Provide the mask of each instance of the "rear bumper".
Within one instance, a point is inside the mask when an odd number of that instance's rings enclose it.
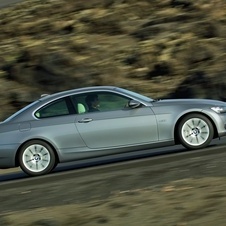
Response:
[[[0,169],[11,168],[16,166],[16,162],[15,160],[16,156],[16,152],[18,145],[16,144],[11,144],[9,145],[0,145]]]

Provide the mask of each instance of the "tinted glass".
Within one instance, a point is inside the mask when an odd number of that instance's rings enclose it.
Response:
[[[91,92],[89,93],[77,95],[72,97],[72,101],[76,109],[78,109],[77,111],[79,114],[79,108],[75,106],[81,105],[85,106],[86,112],[91,112],[90,107],[90,103],[87,103],[87,97],[92,95],[97,97],[94,102],[96,103],[94,103],[97,107],[97,111],[111,111],[123,109],[126,107],[130,98],[113,93],[109,92]],[[98,100],[98,104],[97,102]]]
[[[38,118],[44,118],[57,116],[68,115],[69,113],[69,112],[66,101],[65,99],[61,99],[56,101],[55,101],[42,108],[35,113],[35,116]]]

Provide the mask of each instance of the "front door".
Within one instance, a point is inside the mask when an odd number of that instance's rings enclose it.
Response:
[[[100,111],[91,112],[87,112],[77,115],[75,123],[78,130],[81,136],[85,143],[89,148],[93,148],[98,149],[112,147],[127,146],[150,143],[158,141],[158,135],[156,119],[154,114],[150,107],[145,106],[141,106],[137,108],[133,109],[125,106],[129,99],[122,96],[112,96],[113,94],[100,93],[98,93],[99,100],[100,106]]]

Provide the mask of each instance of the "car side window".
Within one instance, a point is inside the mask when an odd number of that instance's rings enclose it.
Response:
[[[105,111],[111,111],[124,109],[127,106],[128,102],[130,99],[126,97],[112,93],[101,93],[100,95],[99,93],[100,110]]]
[[[67,115],[69,114],[69,110],[65,99],[61,99],[56,101],[55,101],[43,107],[34,113],[37,118],[43,118],[59,116]]]
[[[74,104],[78,114],[92,112],[96,112],[101,111],[99,112],[107,111],[111,111],[124,109],[127,105],[130,99],[130,98],[110,92],[89,92],[89,93],[78,95],[72,97],[72,101]],[[91,98],[93,105],[92,111],[90,108],[90,103],[86,100],[90,100]],[[82,106],[82,110],[80,112],[80,106]],[[96,107],[96,109],[93,108]]]

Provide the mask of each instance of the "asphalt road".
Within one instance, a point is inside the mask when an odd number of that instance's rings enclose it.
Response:
[[[180,145],[163,148],[158,148],[150,150],[146,150],[138,152],[129,153],[113,156],[103,157],[94,159],[78,161],[69,163],[59,164],[57,168],[50,174],[44,176],[38,177],[29,177],[24,173],[20,170],[15,172],[3,174],[0,175],[0,190],[5,189],[12,187],[21,187],[29,185],[32,181],[32,185],[64,180],[64,179],[77,178],[82,172],[82,175],[88,175],[100,172],[107,168],[107,171],[116,169],[120,169],[125,170],[130,167],[135,168],[140,165],[144,166],[155,165],[173,162],[187,159],[188,158],[202,158],[202,156],[212,155],[216,155],[220,153],[224,153],[226,149],[226,138],[219,140],[214,140],[208,148],[194,151],[189,151]]]
[[[0,0],[0,8],[3,8],[11,5],[17,3],[21,2],[23,0]]]
[[[14,211],[28,210],[40,208],[45,210],[49,207],[60,206],[75,204],[86,203],[90,201],[97,201],[104,200],[112,195],[121,191],[134,191],[147,188],[156,189],[163,187],[174,181],[183,181],[190,178],[195,179],[221,178],[222,182],[226,176],[226,145],[218,144],[220,145],[212,145],[205,149],[194,151],[184,151],[177,153],[139,159],[123,162],[107,164],[97,166],[93,166],[77,169],[64,170],[40,177],[31,178],[27,178],[0,183],[0,198],[1,202],[0,209],[0,213],[11,213]],[[192,191],[197,191],[197,188]]]

